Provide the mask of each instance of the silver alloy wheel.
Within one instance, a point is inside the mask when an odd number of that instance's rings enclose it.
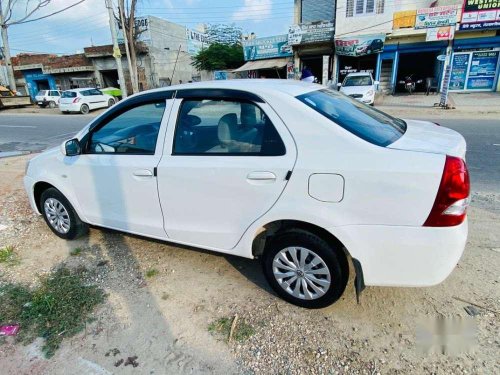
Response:
[[[319,255],[308,249],[301,247],[288,247],[278,252],[273,260],[273,273],[276,280],[281,287],[288,293],[297,298],[307,300],[313,300],[322,297],[330,289],[331,283],[331,277],[330,272],[325,262]]]
[[[54,198],[48,198],[44,204],[44,208],[45,214],[51,226],[58,232],[62,234],[66,234],[70,231],[71,223],[70,218],[67,210],[61,202]]]

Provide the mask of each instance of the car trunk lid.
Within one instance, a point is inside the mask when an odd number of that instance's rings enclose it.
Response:
[[[455,131],[446,127],[442,127],[434,123],[425,121],[409,120],[405,120],[407,127],[405,134],[395,142],[387,146],[388,148],[441,154],[453,156],[465,159],[466,147],[466,142],[462,135]]]

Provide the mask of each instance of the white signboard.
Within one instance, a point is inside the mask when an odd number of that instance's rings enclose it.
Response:
[[[455,26],[445,26],[447,27],[443,27],[433,28],[427,29],[426,40],[427,42],[431,41],[435,41],[452,40],[454,39]]]
[[[449,26],[455,25],[457,23],[458,7],[457,5],[452,5],[448,6],[444,6],[431,8],[425,8],[417,10],[415,25],[415,29],[436,28],[436,27]]]

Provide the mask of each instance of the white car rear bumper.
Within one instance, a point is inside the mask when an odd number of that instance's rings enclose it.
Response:
[[[81,108],[81,103],[78,103],[62,104],[60,102],[59,107],[61,112],[79,112]]]
[[[467,220],[459,226],[438,228],[430,227],[388,226],[362,225],[341,227],[341,240],[353,258],[355,258],[361,263],[365,284],[375,286],[408,286],[413,287],[430,286],[438,284],[445,280],[452,272],[462,255],[467,239],[468,225]],[[340,227],[336,227],[331,233],[338,233]]]

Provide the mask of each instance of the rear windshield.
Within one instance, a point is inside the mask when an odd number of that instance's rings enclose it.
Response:
[[[46,94],[46,90],[42,90],[38,92],[37,96],[45,96]]]
[[[370,76],[354,76],[350,77],[347,77],[344,82],[344,86],[346,87],[355,86],[367,86],[372,85],[372,81]]]
[[[319,113],[358,137],[378,146],[386,146],[398,140],[406,131],[406,123],[402,120],[395,118],[361,103],[339,92],[326,89],[306,93],[296,97],[299,100]]]
[[[67,91],[63,92],[61,97],[64,98],[75,98],[77,95],[77,93],[72,91]]]

